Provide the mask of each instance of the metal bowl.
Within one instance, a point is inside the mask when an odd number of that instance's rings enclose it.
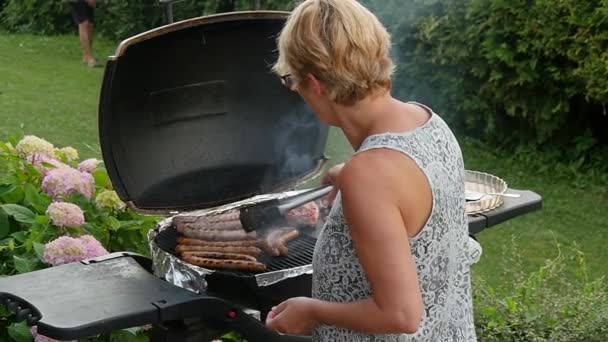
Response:
[[[502,179],[496,176],[486,173],[477,171],[465,170],[465,189],[482,193],[494,193],[501,194],[505,193],[508,187],[506,182]],[[489,211],[498,207],[503,203],[505,197],[497,195],[488,195],[477,201],[467,201],[466,206],[466,211],[468,215],[473,215]]]

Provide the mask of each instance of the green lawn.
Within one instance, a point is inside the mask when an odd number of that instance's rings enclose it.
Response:
[[[97,106],[100,86],[103,73],[102,69],[88,69],[81,64],[77,36],[51,37],[0,34],[0,141],[17,132],[39,135],[59,146],[70,145],[76,147],[84,157],[99,156],[97,133]],[[585,254],[594,276],[606,275],[606,267],[603,263],[608,257],[608,249],[604,246],[608,238],[608,197],[605,193],[577,190],[571,186],[571,182],[538,175],[530,167],[514,163],[509,156],[496,155],[489,149],[470,140],[461,138],[467,168],[493,173],[505,179],[511,187],[536,191],[544,197],[544,209],[540,212],[519,218],[479,234],[479,238],[484,248],[482,260],[474,269],[475,274],[485,276],[491,284],[499,286],[503,283],[503,247],[508,246],[513,235],[520,248],[519,252],[524,260],[523,268],[527,271],[533,271],[557,253],[554,240],[565,246],[577,243]],[[333,130],[327,152],[334,164],[347,159],[351,151],[342,134]],[[101,41],[95,45],[98,57],[105,57],[112,54],[114,44],[106,41]]]

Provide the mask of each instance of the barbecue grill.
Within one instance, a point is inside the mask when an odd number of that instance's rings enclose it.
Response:
[[[269,270],[259,273],[206,269],[187,264],[176,257],[175,248],[178,233],[172,223],[172,217],[181,213],[208,215],[287,196],[297,186],[319,174],[326,161],[324,154],[328,128],[320,123],[299,97],[281,86],[268,68],[276,58],[276,37],[289,13],[264,11],[233,13],[192,19],[159,28],[123,41],[106,67],[100,102],[99,129],[104,162],[117,193],[130,207],[142,212],[167,214],[168,218],[149,234],[152,259],[129,253],[115,253],[104,257],[0,279],[0,301],[15,313],[16,319],[38,326],[38,333],[60,340],[76,339],[125,328],[152,324],[152,341],[209,341],[231,330],[239,332],[249,341],[310,341],[309,337],[282,335],[266,330],[262,323],[271,306],[293,296],[311,296],[312,256],[318,230],[304,227],[302,237],[289,243],[289,255],[277,258],[261,256]],[[541,198],[531,191],[509,190],[522,196],[516,199],[506,199],[500,208],[469,218],[471,234],[541,207]]]

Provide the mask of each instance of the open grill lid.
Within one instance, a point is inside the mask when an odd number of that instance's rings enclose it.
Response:
[[[298,95],[285,88],[269,68],[277,58],[276,39],[288,14],[283,12],[239,12],[192,19],[156,29],[123,41],[107,65],[100,99],[99,122],[100,143],[105,164],[112,182],[121,199],[137,209],[148,211],[177,211],[213,207],[260,194],[284,190],[317,173],[323,165],[328,128],[320,122]]]

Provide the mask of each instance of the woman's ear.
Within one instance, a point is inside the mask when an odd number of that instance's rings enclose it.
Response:
[[[315,95],[319,96],[324,93],[325,90],[323,85],[315,76],[311,74],[307,74],[306,78],[309,84],[308,84],[310,88],[314,93]]]

